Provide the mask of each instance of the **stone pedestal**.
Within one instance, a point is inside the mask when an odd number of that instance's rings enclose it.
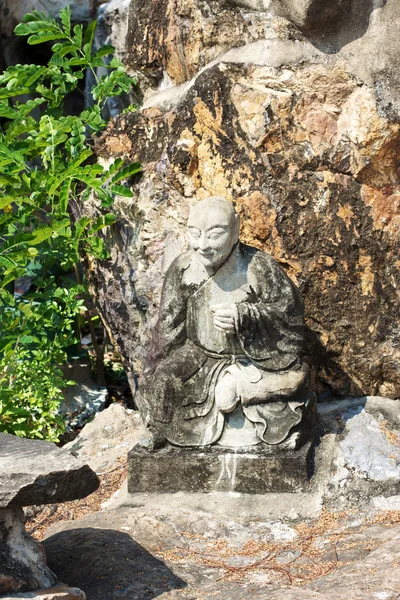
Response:
[[[169,446],[156,450],[149,450],[137,444],[128,454],[128,489],[130,493],[140,492],[157,493],[194,492],[238,492],[250,494],[261,494],[273,492],[300,492],[307,488],[309,479],[312,473],[313,442],[309,441],[298,450],[279,449],[264,445],[256,446],[246,449],[230,449],[213,446],[202,448],[181,448]]]

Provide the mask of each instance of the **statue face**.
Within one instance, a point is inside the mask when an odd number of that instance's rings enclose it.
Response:
[[[224,263],[230,254],[239,237],[239,219],[230,204],[225,199],[216,199],[212,198],[199,203],[193,208],[190,214],[188,225],[188,236],[190,245],[200,263],[208,270],[214,271]]]

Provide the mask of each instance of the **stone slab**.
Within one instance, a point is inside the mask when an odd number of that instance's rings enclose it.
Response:
[[[234,519],[246,522],[267,519],[275,520],[288,519],[293,521],[316,518],[320,515],[323,505],[323,499],[321,494],[312,492],[284,493],[250,494],[244,494],[236,492],[216,492],[206,493],[202,492],[154,493],[128,493],[126,481],[113,498],[103,504],[102,508],[106,511],[116,511],[129,508],[139,511],[142,509],[141,515],[152,513],[168,518],[172,515],[201,512],[222,519]]]
[[[67,451],[59,449],[55,444],[38,440],[23,439],[4,433],[0,433],[0,461],[1,467],[0,490],[0,508],[15,506],[21,507],[37,504],[49,504],[68,501],[83,498],[96,490],[99,485],[99,479],[92,469]]]
[[[23,600],[27,599],[34,600],[86,600],[86,596],[83,591],[77,588],[72,588],[63,584],[59,584],[47,589],[39,589],[34,591],[22,593],[18,593],[5,596],[1,596],[1,600]]]
[[[128,454],[128,489],[129,493],[142,492],[155,493],[200,492],[238,492],[252,494],[299,492],[307,488],[312,469],[313,442],[309,442],[298,450],[280,450],[268,451],[265,447],[234,451],[215,447],[207,447],[200,449],[182,448],[167,446],[158,450],[148,450],[137,444]]]

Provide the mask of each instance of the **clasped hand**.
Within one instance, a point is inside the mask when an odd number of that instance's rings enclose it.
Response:
[[[237,309],[236,304],[216,304],[209,307],[214,315],[214,326],[219,330],[225,333],[235,333],[235,324],[237,317]]]

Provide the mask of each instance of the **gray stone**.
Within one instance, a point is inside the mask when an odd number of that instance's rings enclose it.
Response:
[[[343,414],[346,421],[346,427],[343,438],[339,444],[339,448],[343,455],[343,459],[347,467],[353,470],[361,476],[367,477],[373,481],[382,481],[394,479],[400,483],[400,436],[395,433],[395,443],[391,442],[385,434],[385,429],[381,427],[384,421],[379,422],[374,416],[361,410],[352,414],[348,412]]]
[[[36,504],[48,504],[83,498],[97,489],[100,482],[94,471],[67,451],[61,450],[54,444],[37,440],[22,439],[5,433],[0,433],[0,462],[2,471],[0,482],[0,593],[33,590],[50,587],[58,580],[46,565],[45,557],[42,547],[29,536],[24,529],[25,518],[21,507]]]
[[[221,494],[141,494],[131,498],[130,506],[89,515],[82,519],[53,525],[45,542],[52,567],[63,572],[64,579],[86,589],[89,599],[144,600],[146,596],[164,600],[198,600],[205,598],[221,600],[244,600],[249,598],[283,600],[295,599],[342,600],[350,596],[358,600],[396,600],[400,584],[399,557],[400,526],[389,521],[371,525],[375,514],[361,512],[337,515],[324,512],[320,521],[307,522],[307,516],[311,516],[312,497],[308,495],[308,512],[297,516],[298,527],[288,521],[295,513],[299,502],[301,509],[307,509],[307,494],[287,494],[284,501],[281,496],[252,496]],[[284,572],[274,572],[270,567],[288,568],[295,584],[290,585]],[[268,516],[281,505],[282,517],[279,521]],[[224,567],[243,568],[240,576]]]
[[[99,484],[98,477],[89,467],[66,451],[60,449],[54,444],[38,440],[31,440],[23,439],[4,433],[0,433],[0,456],[2,472],[0,482],[0,508],[29,506],[30,505],[63,502],[84,497],[96,490]]]
[[[21,508],[14,508],[10,509],[0,509],[0,594],[19,591],[21,589],[28,589],[48,588],[56,582],[57,578],[46,565],[44,551],[40,544],[28,536],[24,528],[25,517]]]
[[[112,403],[108,408],[96,414],[93,420],[86,424],[79,434],[74,440],[63,447],[87,463],[95,472],[99,474],[114,468],[120,463],[125,461],[127,453],[134,444],[149,435],[141,420],[139,412],[127,409],[118,403]]]
[[[128,454],[128,492],[139,493],[214,492],[238,492],[248,494],[282,493],[303,491],[307,488],[312,466],[312,443],[308,442],[299,450],[268,451],[265,447],[245,451],[237,449],[236,451],[214,447],[207,447],[198,451],[194,449],[168,447],[150,451],[136,445]]]
[[[321,494],[314,491],[296,492],[295,497],[292,492],[253,494],[234,492],[184,492],[170,493],[128,492],[128,482],[126,481],[114,497],[104,504],[104,510],[114,512],[120,510],[133,509],[143,516],[147,514],[158,515],[162,518],[169,518],[179,515],[192,515],[195,521],[197,513],[222,520],[236,520],[244,523],[271,520],[278,522],[285,519],[295,522],[299,520],[317,518],[320,514],[323,507]]]
[[[335,444],[330,471],[331,475],[326,482],[326,501],[332,500],[337,505],[358,505],[387,506],[387,510],[395,510],[398,503],[395,498],[400,492],[400,431],[399,402],[381,397],[364,397],[343,400],[319,405],[319,412],[323,426],[335,432]]]
[[[354,0],[337,0],[335,3],[328,0],[279,0],[272,3],[277,13],[283,16],[296,25],[302,30],[308,33],[317,30],[321,33],[327,29],[331,30],[337,26],[342,21],[354,2]]]
[[[67,451],[61,450],[54,444],[37,440],[22,439],[5,433],[0,433],[0,462],[2,470],[0,482],[0,593],[33,590],[50,587],[58,580],[46,565],[45,557],[42,547],[28,535],[24,529],[24,514],[21,507],[30,505],[63,502],[82,498],[96,490],[99,485],[99,479],[89,466],[80,461]]]
[[[304,336],[303,306],[298,291],[279,266],[269,255],[239,242],[240,220],[231,203],[223,197],[210,197],[195,205],[190,212],[188,223],[188,236],[190,250],[177,257],[166,273],[158,321],[155,327],[141,385],[140,406],[144,417],[155,430],[171,444],[184,447],[202,447],[217,444],[231,448],[261,446],[297,448],[312,435],[315,399],[309,392],[310,369],[300,358]]]

